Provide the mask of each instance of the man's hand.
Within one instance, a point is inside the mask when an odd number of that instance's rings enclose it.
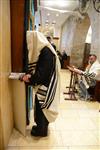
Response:
[[[71,66],[67,66],[67,67],[70,71],[74,71],[74,68]]]
[[[78,69],[74,66],[67,66],[67,67],[69,70],[74,72],[80,75],[84,72],[83,71],[79,69]]]
[[[27,75],[22,76],[20,80],[28,83],[30,82],[29,79],[30,77],[31,79],[31,75],[29,74],[25,74]]]

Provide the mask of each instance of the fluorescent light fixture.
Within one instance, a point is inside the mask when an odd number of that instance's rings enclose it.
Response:
[[[71,13],[74,11],[64,10],[57,9],[50,7],[39,6],[40,9],[45,9],[53,11],[56,11],[62,13],[69,13],[67,12]]]
[[[64,7],[72,5],[70,4],[77,2],[74,0],[47,0],[49,1],[44,0],[46,1],[41,1],[41,5],[42,4],[45,6],[50,6],[48,7],[53,6]]]

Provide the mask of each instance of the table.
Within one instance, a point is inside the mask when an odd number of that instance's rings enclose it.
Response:
[[[65,92],[63,93],[69,95],[69,97],[64,99],[67,100],[77,100],[76,96],[75,95],[76,91],[77,92],[76,88],[77,74],[74,72],[70,70],[71,74],[70,79],[70,83],[68,87],[65,88],[68,88],[68,92]]]

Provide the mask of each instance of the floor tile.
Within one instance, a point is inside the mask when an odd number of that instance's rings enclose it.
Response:
[[[99,144],[99,139],[98,141],[93,133],[93,130],[92,132],[90,131],[65,131],[60,134],[62,134],[63,142],[64,146],[98,146]]]

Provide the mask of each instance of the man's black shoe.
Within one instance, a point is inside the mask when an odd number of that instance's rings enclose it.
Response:
[[[37,127],[37,125],[33,125],[32,128],[32,130],[35,130]]]
[[[47,130],[43,130],[37,127],[38,126],[33,126],[35,127],[32,127],[31,134],[33,136],[37,136],[46,137],[47,135]]]

